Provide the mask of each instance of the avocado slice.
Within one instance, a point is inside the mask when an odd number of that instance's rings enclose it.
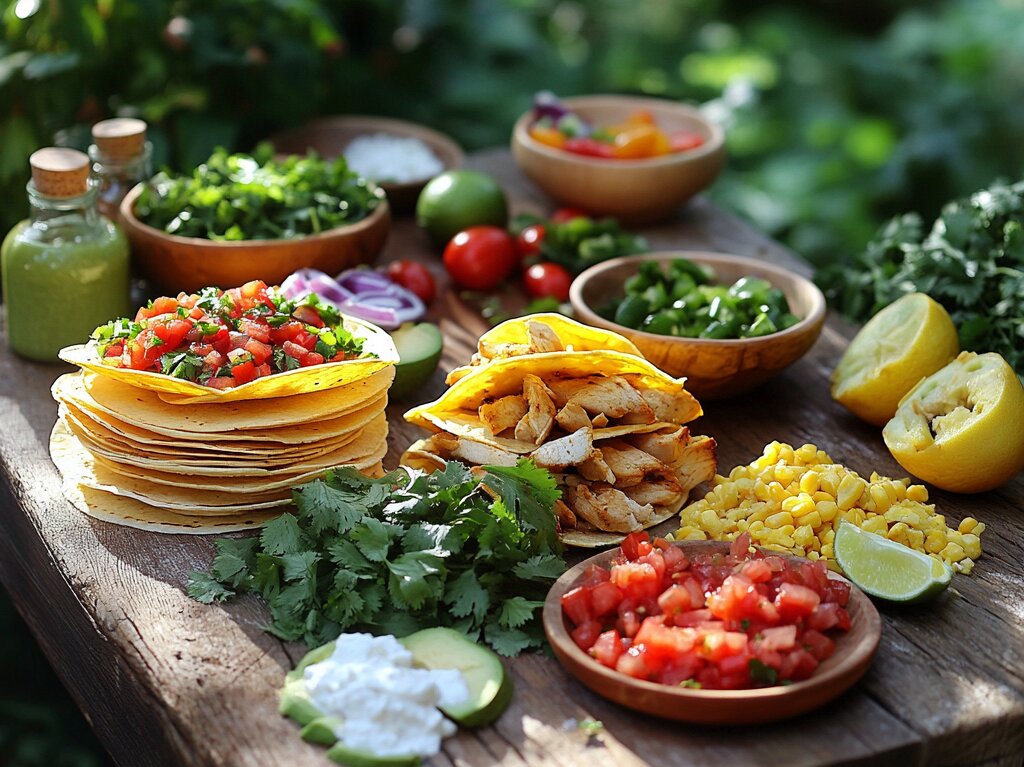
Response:
[[[512,697],[513,686],[501,660],[496,654],[486,647],[471,641],[458,631],[449,628],[437,627],[422,630],[399,640],[412,654],[416,666],[429,669],[458,669],[463,676],[469,690],[469,700],[456,706],[442,707],[442,711],[455,722],[464,727],[479,727],[489,724],[499,717],[507,707]]]
[[[287,681],[279,694],[279,712],[297,722],[301,727],[324,715],[311,701],[301,677]]]
[[[335,731],[336,727],[344,722],[337,717],[329,716],[319,716],[308,723],[303,727],[300,733],[300,737],[307,742],[323,745],[330,747],[338,741]]]
[[[438,366],[443,347],[443,338],[438,327],[430,323],[413,323],[409,322],[390,333],[401,358],[396,367],[395,379],[389,391],[389,398],[398,399],[417,393],[429,380]]]
[[[327,752],[327,756],[333,761],[346,767],[417,767],[420,763],[420,758],[414,755],[406,756],[380,756],[349,748],[337,741]]]

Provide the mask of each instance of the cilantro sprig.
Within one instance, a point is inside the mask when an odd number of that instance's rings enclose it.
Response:
[[[1010,185],[998,183],[967,198],[950,202],[928,231],[917,214],[900,215],[885,224],[864,252],[847,262],[820,270],[815,278],[833,307],[855,321],[864,321],[901,296],[915,291],[924,292],[944,306],[958,328],[961,346],[967,351],[999,352],[1024,380],[1024,180]]]
[[[508,656],[544,644],[539,612],[549,586],[566,568],[555,532],[553,506],[560,494],[550,473],[523,459],[516,467],[485,467],[472,471],[453,461],[443,471],[428,475],[401,469],[377,480],[368,478],[349,468],[335,469],[323,479],[299,487],[292,493],[297,510],[267,524],[258,538],[217,540],[218,552],[208,573],[192,573],[188,588],[190,596],[203,603],[220,602],[242,592],[258,592],[267,601],[272,618],[267,630],[279,638],[319,645],[350,629],[402,635],[428,626],[450,626]]]

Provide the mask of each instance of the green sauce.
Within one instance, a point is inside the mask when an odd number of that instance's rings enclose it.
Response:
[[[112,318],[126,316],[129,311],[129,248],[123,232],[109,220],[96,216],[88,218],[70,215],[65,218],[50,220],[43,228],[27,220],[15,226],[6,237],[0,250],[7,335],[10,346],[19,355],[40,361],[55,361],[60,348],[86,341],[93,330]]]

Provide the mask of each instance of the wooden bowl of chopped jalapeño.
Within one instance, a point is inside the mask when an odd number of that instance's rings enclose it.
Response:
[[[822,330],[826,307],[822,293],[809,279],[781,267],[758,260],[706,252],[659,252],[614,259],[586,269],[572,284],[569,296],[578,320],[612,330],[629,338],[649,360],[670,375],[687,378],[687,389],[702,399],[726,398],[750,391],[795,362],[811,348]]]
[[[331,274],[374,260],[385,244],[392,215],[383,190],[349,170],[342,158],[326,162],[313,154],[275,160],[270,145],[261,145],[254,155],[230,155],[219,149],[190,175],[173,176],[163,172],[131,190],[120,205],[121,221],[130,242],[133,256],[141,270],[161,288],[170,291],[193,291],[212,284],[242,284],[255,278],[276,285],[299,268],[312,267]]]

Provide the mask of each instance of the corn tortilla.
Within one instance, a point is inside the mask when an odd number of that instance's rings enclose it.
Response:
[[[390,335],[375,325],[350,317],[344,317],[344,328],[364,339],[363,353],[374,355],[346,361],[326,363],[270,375],[230,389],[218,390],[193,382],[150,371],[142,371],[104,365],[94,344],[83,344],[64,348],[58,353],[61,359],[96,374],[137,388],[155,392],[166,402],[179,405],[188,405],[202,403],[221,403],[277,398],[347,386],[388,367],[393,367],[400,359]]]

